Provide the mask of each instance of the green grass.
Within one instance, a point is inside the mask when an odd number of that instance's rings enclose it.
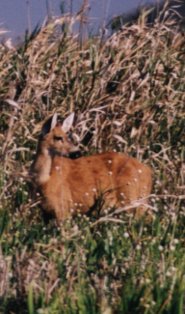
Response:
[[[136,222],[125,216],[120,217],[121,223],[111,221],[99,222],[83,217],[79,217],[72,221],[68,221],[59,228],[52,220],[46,227],[42,222],[34,224],[19,216],[11,227],[11,219],[7,225],[6,230],[1,237],[1,243],[4,259],[9,265],[11,272],[9,291],[9,298],[5,297],[2,310],[6,311],[12,305],[12,312],[16,306],[20,313],[40,313],[39,309],[46,313],[102,313],[102,307],[110,308],[119,313],[184,313],[184,301],[185,283],[184,279],[185,265],[184,232],[184,222],[179,215],[174,219],[165,219],[164,215],[149,224]]]

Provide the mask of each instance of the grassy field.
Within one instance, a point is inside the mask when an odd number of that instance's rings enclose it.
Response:
[[[185,181],[184,177],[185,127],[185,39],[183,33],[174,29],[170,24],[156,22],[152,28],[146,26],[142,19],[137,24],[127,27],[105,40],[98,38],[90,38],[82,44],[70,31],[72,21],[61,18],[42,29],[32,38],[27,38],[19,48],[9,50],[1,44],[0,49],[0,70],[1,74],[0,95],[0,137],[1,153],[0,176],[0,313],[11,313],[48,314],[52,313],[71,314],[110,314],[114,313],[133,314],[173,313],[178,314],[185,314]],[[54,219],[45,224],[39,206],[39,197],[33,197],[28,173],[35,151],[40,128],[44,119],[56,111],[63,118],[73,111],[77,112],[73,135],[75,141],[80,142],[91,128],[95,131],[83,154],[87,154],[109,150],[123,151],[151,165],[154,173],[154,184],[150,202],[150,212],[153,217],[152,221],[142,220],[136,222],[131,214],[120,212],[116,208],[110,213],[103,213],[96,217],[78,216],[58,226]]]

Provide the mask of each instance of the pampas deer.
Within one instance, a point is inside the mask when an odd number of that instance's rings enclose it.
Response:
[[[138,200],[147,198],[151,192],[152,182],[152,174],[151,170],[148,166],[141,163],[136,159],[125,154],[113,152],[107,152],[93,155],[88,157],[70,158],[70,154],[76,151],[76,147],[73,146],[67,135],[73,123],[74,117],[74,112],[70,116],[65,119],[62,125],[57,124],[57,116],[56,114],[44,123],[39,141],[36,156],[32,168],[32,174],[37,185],[43,197],[43,207],[47,212],[54,213],[58,221],[62,221],[77,212],[86,213],[95,206],[100,196],[103,201],[102,208],[119,207],[123,207],[126,205],[133,205],[133,209]],[[137,208],[136,215],[143,215],[147,207],[145,203],[141,205]]]

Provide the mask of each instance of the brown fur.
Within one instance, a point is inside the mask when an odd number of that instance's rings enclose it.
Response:
[[[96,203],[99,198],[102,198],[103,208],[112,207],[121,207],[132,204],[140,199],[148,197],[151,192],[152,184],[152,171],[148,166],[141,163],[136,159],[121,153],[107,152],[87,157],[82,157],[75,159],[71,159],[67,156],[76,149],[70,142],[66,134],[71,126],[73,119],[69,117],[64,121],[69,120],[62,126],[58,126],[52,121],[45,123],[43,127],[43,135],[39,142],[38,149],[32,168],[34,179],[40,190],[43,196],[43,205],[46,210],[55,214],[57,220],[61,221],[78,212],[87,213]],[[146,210],[146,204],[137,208],[137,216],[142,215]]]

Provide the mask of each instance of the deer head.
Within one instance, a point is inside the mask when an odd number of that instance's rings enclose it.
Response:
[[[74,146],[71,141],[68,135],[68,133],[70,130],[73,124],[74,118],[74,113],[72,113],[64,120],[62,124],[57,123],[57,113],[56,113],[46,121],[43,126],[41,132],[41,134],[39,142],[39,151],[41,147],[47,150],[48,150],[49,154],[53,155],[70,156],[70,154],[74,153],[78,151],[78,147]]]

